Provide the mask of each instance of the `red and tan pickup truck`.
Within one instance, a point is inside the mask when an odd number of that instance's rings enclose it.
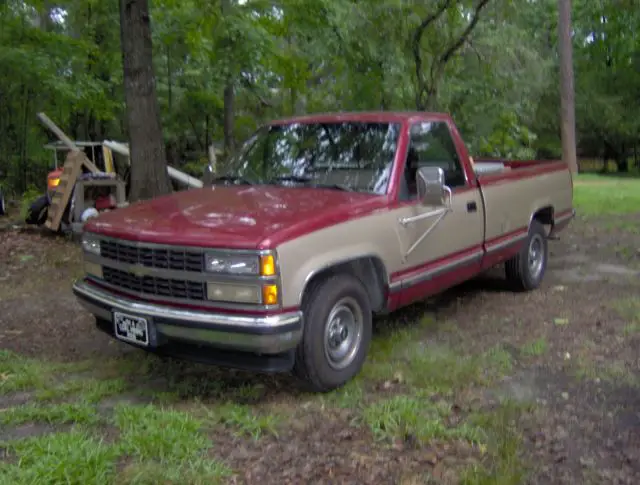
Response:
[[[86,276],[72,287],[79,300],[96,318],[97,327],[116,338],[152,352],[233,367],[273,372],[293,371],[316,391],[327,391],[343,385],[360,371],[369,349],[374,316],[390,312],[444,290],[504,262],[506,278],[516,291],[535,290],[542,282],[548,258],[547,241],[568,225],[575,213],[572,206],[573,181],[566,164],[558,161],[472,161],[450,116],[445,114],[372,112],[368,113],[315,115],[272,122],[260,128],[226,165],[226,170],[204,188],[176,193],[107,213],[87,223],[83,237]]]

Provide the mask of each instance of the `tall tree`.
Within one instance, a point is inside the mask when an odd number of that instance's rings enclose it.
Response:
[[[576,149],[575,120],[574,89],[571,22],[571,0],[559,0],[559,41],[561,92],[561,131],[563,154],[563,159],[574,173],[578,172]]]
[[[130,200],[135,201],[153,198],[170,192],[165,149],[163,140],[159,106],[157,98],[153,65],[151,31],[148,0],[120,0],[120,17],[125,99],[130,145],[131,173],[131,183]]]

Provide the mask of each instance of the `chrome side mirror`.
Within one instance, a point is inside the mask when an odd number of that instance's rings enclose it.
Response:
[[[444,170],[440,167],[420,167],[417,171],[417,191],[419,200],[426,206],[431,206],[442,207],[450,205],[450,190],[445,184],[445,175]]]
[[[212,164],[208,164],[204,169],[203,178],[202,176],[203,186],[206,187],[212,185],[215,173]]]

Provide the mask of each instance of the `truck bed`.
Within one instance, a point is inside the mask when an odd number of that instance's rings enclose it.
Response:
[[[486,176],[494,176],[508,173],[513,171],[517,171],[517,176],[525,175],[521,170],[529,170],[533,172],[531,175],[533,175],[539,171],[552,171],[564,168],[564,162],[556,160],[531,160],[521,161],[493,159],[475,159],[473,165],[474,171],[476,175],[481,177]]]

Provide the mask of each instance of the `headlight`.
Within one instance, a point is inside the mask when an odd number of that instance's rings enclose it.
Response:
[[[223,283],[217,283],[209,282],[207,285],[207,298],[212,301],[256,304],[260,304],[262,299],[261,289],[260,286],[242,285]]]
[[[100,256],[100,240],[94,235],[88,233],[84,233],[82,237],[82,246],[83,250],[89,253]]]
[[[277,285],[271,283],[262,285],[248,285],[214,282],[209,282],[207,285],[207,299],[213,301],[269,305],[278,305],[278,289]]]
[[[242,275],[271,276],[276,275],[276,268],[274,256],[270,254],[263,255],[218,253],[218,252],[205,253],[205,267],[207,272]]]

